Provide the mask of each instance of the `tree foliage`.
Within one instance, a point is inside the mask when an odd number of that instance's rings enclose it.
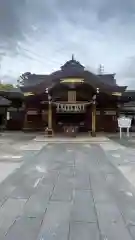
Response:
[[[28,79],[31,74],[30,72],[26,72],[22,74],[17,81],[18,87],[20,85],[24,86],[24,83],[28,81]]]
[[[6,84],[0,83],[0,90],[7,91],[5,90],[9,90],[13,88],[13,85],[11,84],[6,83],[8,84]]]

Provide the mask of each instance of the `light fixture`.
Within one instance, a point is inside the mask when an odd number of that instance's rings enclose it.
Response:
[[[48,95],[48,88],[46,88],[45,91]]]
[[[97,94],[99,94],[99,88],[96,89]]]

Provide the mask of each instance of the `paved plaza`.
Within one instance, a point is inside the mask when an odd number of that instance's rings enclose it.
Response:
[[[135,239],[135,149],[128,144],[124,144],[111,138],[105,137],[74,139],[46,139],[42,136],[37,136],[34,134],[12,134],[8,133],[0,136],[0,198],[0,240],[83,240],[131,240]]]

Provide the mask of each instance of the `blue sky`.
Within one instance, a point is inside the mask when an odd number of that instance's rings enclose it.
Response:
[[[61,0],[0,0],[0,76],[5,81],[15,82],[18,76],[22,73],[28,71],[35,73],[49,73],[58,69],[67,60],[71,58],[73,52],[76,59],[86,66],[90,71],[97,72],[99,64],[103,64],[105,72],[116,73],[117,81],[120,85],[124,84],[135,89],[135,4],[135,0],[67,0],[69,1]]]

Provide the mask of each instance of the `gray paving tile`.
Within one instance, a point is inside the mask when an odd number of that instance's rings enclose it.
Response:
[[[73,190],[73,189],[70,183],[69,185],[67,182],[67,184],[60,182],[62,183],[57,184],[55,188],[54,189],[51,199],[51,200],[56,201],[70,201],[72,200]]]
[[[103,239],[116,240],[116,239],[131,240],[131,237],[128,230],[125,225],[119,210],[117,207],[117,205],[110,203],[97,203],[96,206],[97,213],[99,226],[101,234]]]
[[[133,240],[128,230],[124,224],[120,219],[119,221],[116,222],[118,223],[113,222],[112,224],[108,225],[102,229],[100,228],[101,233],[102,237],[102,240],[106,239],[113,240],[119,239],[126,240]]]
[[[61,174],[60,174],[58,178],[58,181],[57,181],[52,195],[51,200],[56,201],[70,201],[72,199],[73,189],[73,177],[69,176],[71,177]]]
[[[20,184],[21,180],[23,175],[22,176],[22,171],[20,171],[20,168],[18,169],[14,172],[9,175],[2,184],[2,185],[6,185],[7,186],[8,185],[9,187],[9,178],[10,180],[10,185],[13,186],[18,186],[16,185]]]
[[[129,226],[129,230],[133,240],[135,240],[135,226]]]
[[[45,185],[43,184],[54,184],[55,185],[57,181],[59,173],[58,171],[47,171],[44,175],[44,176],[41,183],[41,184]]]
[[[37,182],[40,182],[42,180],[43,174],[44,173],[38,173],[37,171],[33,171],[33,169],[31,172],[31,166],[28,165],[27,168],[28,173],[24,173],[25,171],[25,170],[20,173],[21,177],[18,181],[15,188],[10,195],[11,197],[16,198],[26,198],[28,199],[35,191],[36,186],[37,188]]]
[[[0,209],[0,232],[1,234],[5,234],[17,218],[22,215],[24,204],[25,206],[26,200],[14,199],[8,199],[5,203]]]
[[[46,163],[47,165],[47,169],[49,169],[49,171],[60,171],[62,167],[60,162],[50,161],[52,162],[48,162]],[[55,154],[54,155],[55,157]],[[57,158],[57,155],[56,156]]]
[[[2,232],[4,233],[0,232],[0,239],[3,240],[4,240],[5,236],[4,232]]]
[[[74,197],[73,206],[72,204],[71,220],[73,221],[90,222],[95,222],[97,221],[95,213],[93,199],[90,191],[86,190],[75,190]]]
[[[130,224],[135,224],[135,199],[134,190],[132,186],[129,183],[120,173],[116,173],[115,175],[107,175],[106,179],[108,186],[111,190],[112,191],[112,195],[115,200],[116,201],[120,211],[123,216],[125,221],[127,225]]]
[[[92,173],[90,174],[91,186],[94,198],[94,201],[97,202],[107,202],[112,201],[112,194],[105,181],[106,180],[102,178],[104,177],[102,176],[100,171],[98,171],[96,175]]]
[[[41,230],[38,237],[38,240],[55,240],[68,240],[69,228],[69,223],[71,207],[71,203],[63,202],[50,202],[49,207],[48,205],[47,211],[45,215],[44,221],[43,221]]]
[[[46,185],[41,187],[39,187],[34,195],[32,195],[25,205],[23,213],[24,216],[31,217],[38,217],[43,216],[47,208],[48,202],[51,195],[53,189],[53,185]]]
[[[0,187],[0,205],[4,203],[2,202],[6,202],[5,201],[10,195],[14,190],[15,188],[15,186],[14,186],[8,182],[8,184],[2,184]]]
[[[69,177],[73,177],[75,173],[74,167],[65,167],[61,170],[60,171],[60,175]]]
[[[96,203],[95,205],[98,217],[98,221],[102,224],[104,224],[104,222],[110,224],[113,222],[116,222],[120,220],[118,219],[122,219],[121,213],[120,212],[116,204],[114,203],[107,202],[103,203],[99,202],[101,203]],[[105,221],[104,219],[105,217]]]
[[[120,201],[118,205],[121,212],[127,225],[131,225],[129,224],[135,225],[135,200],[134,197],[131,201],[127,201],[127,202],[126,204],[124,198],[121,202],[121,203],[120,205]],[[133,197],[128,196],[131,198]]]
[[[110,164],[107,159],[107,155],[106,154],[103,150],[99,145],[95,145],[95,153],[97,157],[98,169],[100,171],[104,174],[114,173],[116,170],[113,165]]]
[[[40,218],[30,218],[22,217],[16,221],[8,232],[5,238],[3,239],[6,240],[37,240],[37,237],[41,226],[41,222],[42,222]]]
[[[90,186],[89,173],[80,171],[75,171],[74,182],[74,187],[77,189],[90,189]]]
[[[70,174],[72,175],[65,175],[60,173],[58,178],[57,185],[61,185],[61,184],[66,186],[67,185],[72,188],[74,188],[74,178],[75,180],[74,175]]]
[[[78,223],[72,222],[70,225],[70,233],[69,240],[97,240],[101,239],[99,237],[99,231],[97,225],[94,223]]]
[[[39,171],[33,169],[29,169],[28,172],[23,175],[23,179],[20,179],[23,181],[23,185],[27,185],[31,187],[32,185],[33,187],[35,183],[38,179],[42,179],[44,175],[44,173],[43,172],[39,172]]]
[[[110,164],[105,162],[105,163],[102,161],[98,161],[100,162],[99,170],[102,171],[103,174],[113,174],[115,171],[114,167],[110,165]],[[103,161],[104,160],[105,157],[103,157]]]
[[[88,166],[87,161],[84,160],[83,157],[84,159],[83,153],[81,153],[82,157],[81,156],[79,160],[78,160],[76,155],[75,167],[77,171],[89,172],[87,171],[89,170],[87,166]]]
[[[98,217],[100,230],[102,234],[102,240],[106,239],[110,240],[117,239],[131,239],[127,228],[124,224],[121,214],[129,228],[135,223],[135,203],[134,196],[129,196],[125,193],[132,191],[132,189],[122,177],[116,169],[109,163],[107,158],[99,146],[91,144],[90,148],[82,146],[85,144],[51,144],[51,147],[44,150],[30,161],[26,163],[10,178],[5,181],[5,186],[0,187],[0,203],[3,203],[8,196],[12,196],[18,199],[13,199],[15,202],[6,206],[6,201],[3,207],[5,208],[5,216],[9,216],[6,211],[10,206],[9,217],[9,222],[4,219],[3,228],[0,232],[0,236],[2,240],[3,234],[9,229],[6,239],[14,240],[23,239],[36,239],[40,228],[41,220],[44,216],[43,224],[37,239],[43,239],[68,240],[70,231],[70,240],[75,239],[99,239],[99,232],[96,223]],[[29,199],[24,206],[24,211],[20,210],[19,204],[16,210],[17,201],[26,201],[19,198],[24,198]],[[51,200],[48,202],[53,187],[55,187]],[[97,216],[95,216],[94,202],[97,210]],[[132,228],[132,235],[134,235],[134,229]],[[23,216],[19,219],[19,215]],[[106,176],[113,176],[109,178]]]
[[[21,186],[16,187],[14,191],[10,194],[10,197],[20,199],[26,199],[30,198],[30,196],[34,194],[35,190],[35,188],[34,187],[24,186],[23,185]]]

